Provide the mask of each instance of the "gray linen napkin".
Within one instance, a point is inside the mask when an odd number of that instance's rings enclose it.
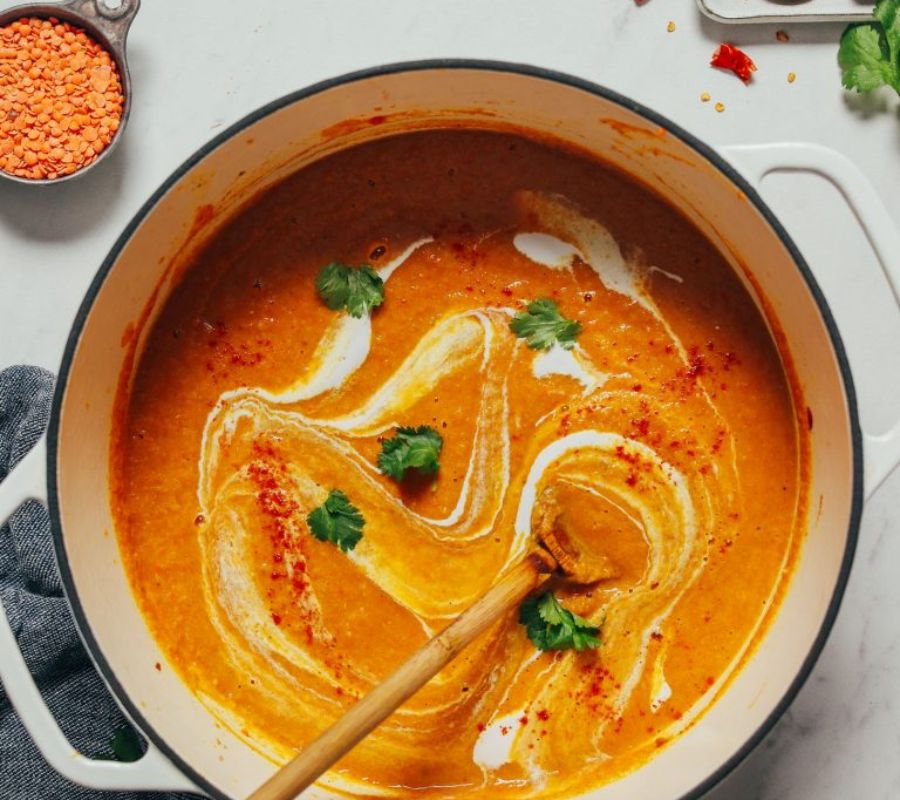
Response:
[[[48,705],[71,743],[87,757],[133,760],[144,747],[119,710],[92,665],[78,637],[63,592],[54,557],[47,512],[40,504],[31,502],[20,508],[0,531],[0,596],[25,658]],[[77,787],[53,771],[36,750],[0,686],[0,800],[136,800],[154,797],[160,800],[187,800],[191,795],[98,792]],[[54,381],[52,374],[37,367],[19,366],[0,371],[0,481],[31,448],[47,425]]]

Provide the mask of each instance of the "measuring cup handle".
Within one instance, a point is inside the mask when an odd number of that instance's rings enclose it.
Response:
[[[730,161],[755,185],[759,186],[765,176],[774,172],[804,172],[817,174],[829,181],[840,192],[866,236],[880,264],[897,304],[900,309],[900,231],[873,186],[853,162],[838,152],[822,146],[808,143],[775,143],[763,145],[731,146],[720,148],[720,152]],[[870,496],[900,463],[900,419],[888,432],[880,435],[864,433],[865,495]]]
[[[101,31],[108,39],[111,46],[116,49],[123,51],[129,29],[140,7],[140,0],[121,0],[117,7],[110,6],[103,0],[68,0],[61,5],[73,12],[86,18]]]

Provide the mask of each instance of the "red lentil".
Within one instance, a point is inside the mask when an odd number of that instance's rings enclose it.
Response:
[[[90,164],[108,147],[120,126],[124,100],[118,69],[109,52],[82,29],[54,18],[42,19],[32,17],[18,19],[0,28],[0,170],[16,176],[33,179],[52,179],[69,174]]]

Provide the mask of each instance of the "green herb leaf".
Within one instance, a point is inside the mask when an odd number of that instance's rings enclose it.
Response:
[[[140,741],[138,736],[132,728],[128,727],[123,727],[116,730],[113,736],[111,744],[112,753],[116,760],[123,762],[134,762],[140,759],[143,755]]]
[[[384,282],[373,268],[367,265],[356,267],[350,267],[338,262],[333,262],[323,267],[316,279],[316,289],[320,297],[328,307],[334,310],[346,309],[354,317],[359,318],[369,313],[371,309],[382,304],[384,299]]]
[[[842,83],[847,88],[865,93],[887,84],[900,94],[900,0],[879,0],[873,12],[874,21],[847,26],[843,34],[838,54],[838,61],[842,71]]]
[[[600,646],[599,627],[592,626],[588,621],[564,608],[550,591],[539,596],[527,599],[520,607],[519,622],[526,627],[528,637],[536,647],[542,650],[554,650],[575,649],[580,652],[586,649],[592,649]]]
[[[557,305],[552,299],[542,298],[533,301],[528,305],[526,311],[517,313],[510,323],[510,329],[518,338],[526,338],[529,348],[545,350],[557,344],[568,350],[574,346],[576,337],[581,332],[581,324],[577,321],[567,319],[561,314]]]
[[[363,535],[362,530],[365,524],[363,516],[342,491],[334,489],[329,494],[325,502],[310,513],[307,518],[311,533],[321,541],[328,541],[336,545],[344,552],[353,550]]]
[[[436,473],[439,467],[439,459],[443,444],[443,439],[437,431],[429,426],[421,426],[416,428],[408,427],[401,427],[397,429],[395,436],[382,442],[382,449],[378,457],[378,466],[381,472],[398,481],[403,481],[407,469],[416,469],[420,474],[428,475]]]

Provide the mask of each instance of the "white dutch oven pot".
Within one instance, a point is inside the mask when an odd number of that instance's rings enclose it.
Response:
[[[700,722],[641,769],[586,796],[600,800],[655,800],[698,797],[737,764],[775,723],[807,677],[832,625],[852,562],[864,493],[873,491],[900,458],[900,424],[884,437],[864,437],[860,430],[850,371],[835,324],[807,264],[750,184],[777,169],[803,169],[824,175],[845,193],[900,298],[900,236],[870,186],[846,159],[822,148],[802,144],[728,149],[725,155],[744,169],[746,180],[720,155],[658,115],[610,91],[573,78],[536,69],[504,64],[442,61],[386,67],[331,80],[272,103],[221,134],[176,171],[138,213],[113,248],[91,286],[74,323],[62,362],[47,436],[0,485],[0,522],[29,497],[48,503],[62,579],[83,640],[117,701],[150,741],[149,752],[135,764],[90,761],[74,751],[52,719],[26,669],[4,615],[0,615],[0,678],[23,721],[47,760],[70,779],[95,788],[198,790],[214,798],[242,798],[272,773],[275,767],[217,724],[171,670],[155,671],[154,663],[164,660],[134,601],[122,565],[108,499],[108,454],[112,407],[126,352],[122,337],[148,307],[151,321],[172,287],[165,270],[190,236],[206,237],[248,193],[270,185],[325,153],[412,127],[437,124],[512,125],[549,134],[593,152],[660,192],[692,219],[743,275],[748,272],[769,302],[765,307],[782,328],[813,416],[811,510],[806,544],[783,605],[756,654]],[[198,207],[211,203],[219,213],[198,235],[191,227]],[[867,479],[863,483],[863,438]]]

